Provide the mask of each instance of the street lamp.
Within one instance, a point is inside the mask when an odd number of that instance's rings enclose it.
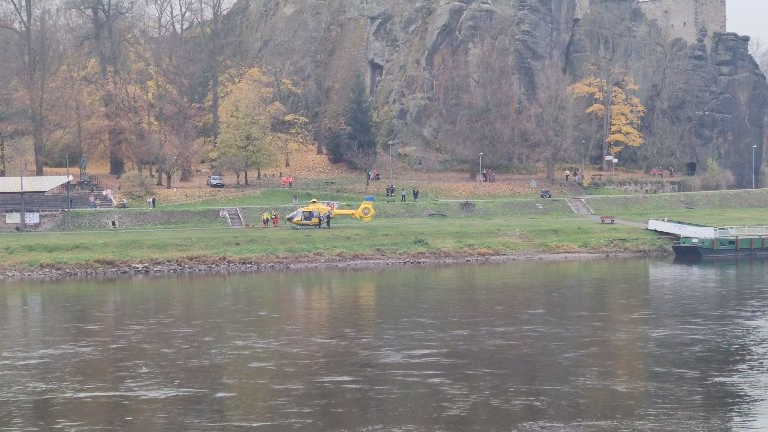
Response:
[[[392,141],[390,141],[388,142],[389,146],[389,158],[390,172],[390,176],[389,178],[390,182],[388,183],[392,184],[393,173],[392,154],[392,145],[393,145]]]
[[[482,183],[484,179],[483,180],[482,173],[482,162],[483,152],[479,153],[479,172],[481,177],[480,178],[480,196],[482,199]]]
[[[24,195],[24,191],[23,180],[25,168],[25,162],[22,158],[21,162],[20,183],[20,188],[21,210],[20,217],[21,231],[24,232],[26,231],[26,216]]]
[[[752,189],[755,189],[755,151],[757,146],[753,144],[752,149]]]

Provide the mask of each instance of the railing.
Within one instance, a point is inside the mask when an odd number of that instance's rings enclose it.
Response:
[[[748,236],[768,236],[768,227],[764,226],[751,227],[745,226],[741,226],[737,227],[733,226],[731,227],[720,227],[716,228],[715,237],[725,237]]]

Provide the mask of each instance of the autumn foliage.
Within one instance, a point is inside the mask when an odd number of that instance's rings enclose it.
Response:
[[[609,129],[605,141],[608,145],[608,153],[614,156],[618,154],[625,146],[638,147],[644,144],[644,137],[639,130],[641,119],[645,113],[645,108],[635,93],[638,87],[629,75],[623,74],[609,86],[606,80],[597,76],[595,68],[590,68],[589,74],[583,79],[568,88],[569,93],[577,97],[592,97],[592,103],[586,108],[585,112],[603,118],[607,115],[609,116]]]

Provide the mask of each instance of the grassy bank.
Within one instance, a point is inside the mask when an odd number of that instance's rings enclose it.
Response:
[[[203,262],[218,259],[250,260],[284,262],[292,259],[301,260],[385,258],[412,256],[437,258],[465,255],[495,255],[537,251],[555,253],[578,252],[608,252],[614,250],[662,250],[665,243],[650,232],[617,225],[601,225],[582,218],[527,218],[475,217],[453,218],[445,216],[420,218],[381,218],[367,224],[352,220],[335,220],[331,229],[256,228],[242,229],[230,228],[170,229],[94,231],[71,233],[18,233],[2,235],[3,267],[33,267],[43,265],[115,265],[120,263],[162,261]]]
[[[531,254],[540,253],[660,253],[669,251],[670,240],[639,228],[620,225],[604,225],[574,214],[564,199],[505,199],[446,201],[426,200],[419,203],[376,202],[377,216],[368,224],[345,218],[334,218],[332,229],[292,229],[285,225],[275,228],[223,228],[221,218],[198,216],[219,207],[240,207],[248,224],[257,225],[265,208],[279,208],[282,214],[297,207],[291,204],[294,194],[301,202],[318,195],[318,191],[266,190],[255,193],[191,203],[168,204],[155,210],[128,209],[151,220],[152,212],[171,212],[189,214],[196,224],[185,218],[165,218],[161,224],[151,222],[117,229],[96,231],[11,233],[2,235],[3,268],[109,266],[162,261],[180,263],[212,262],[219,260],[276,262],[415,257],[438,259],[447,257]],[[663,217],[716,225],[765,225],[768,206],[768,192],[759,190],[697,193],[590,197],[587,201],[597,214],[612,214],[619,218],[640,222]],[[104,217],[104,213],[81,211],[68,214],[71,224],[78,226],[78,218]],[[361,197],[338,194],[323,198],[344,201],[351,209],[358,205]]]

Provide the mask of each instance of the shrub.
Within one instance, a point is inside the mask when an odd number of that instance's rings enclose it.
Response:
[[[728,189],[734,185],[736,181],[734,176],[730,170],[724,170],[718,174],[717,181],[717,190],[724,190]]]
[[[122,193],[139,196],[148,194],[151,190],[150,185],[146,177],[135,171],[124,174],[120,177],[119,184],[119,189]]]

